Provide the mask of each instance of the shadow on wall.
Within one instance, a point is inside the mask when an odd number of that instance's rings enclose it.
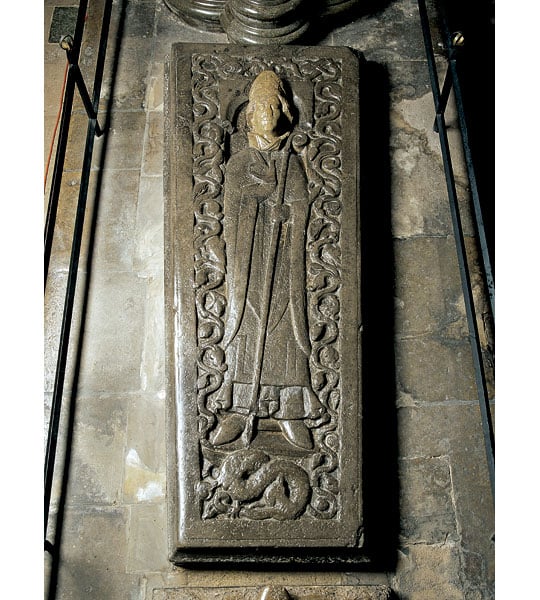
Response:
[[[495,267],[495,76],[495,0],[481,0],[472,6],[464,0],[437,0],[436,4],[439,16],[446,20],[450,32],[461,31],[465,40],[465,44],[457,62],[457,67],[466,119],[471,153],[474,167],[492,268]]]
[[[361,83],[360,106],[360,161],[361,271],[363,330],[362,345],[363,445],[364,499],[364,517],[367,554],[372,557],[372,570],[392,571],[395,565],[399,530],[399,503],[397,426],[394,345],[394,259],[391,226],[391,183],[389,137],[389,80],[386,68],[374,62],[362,62],[360,73]]]

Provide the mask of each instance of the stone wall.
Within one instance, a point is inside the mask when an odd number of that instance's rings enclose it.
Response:
[[[365,55],[361,81],[362,264],[364,315],[364,399],[366,427],[366,520],[370,520],[376,565],[370,572],[191,570],[173,567],[167,557],[163,272],[163,94],[164,64],[173,42],[228,41],[222,33],[201,33],[181,23],[160,0],[115,0],[102,99],[103,114],[110,107],[109,134],[96,142],[77,296],[78,317],[74,323],[65,404],[61,436],[71,447],[66,484],[60,478],[66,455],[64,440],[59,450],[49,540],[54,541],[56,516],[61,519],[61,556],[56,597],[60,599],[102,598],[144,600],[159,596],[157,590],[182,586],[346,585],[387,584],[404,600],[453,599],[486,600],[494,596],[493,513],[467,327],[438,140],[432,129],[433,107],[416,1],[381,2],[374,12],[330,32],[320,30],[318,44],[354,47]],[[48,423],[62,305],[69,259],[69,239],[80,182],[80,168],[86,128],[81,102],[76,101],[46,299],[45,410]],[[67,0],[45,1],[45,141],[51,138],[65,58],[62,49],[46,41],[53,6],[69,6]],[[89,82],[99,46],[97,41],[103,1],[91,2],[80,64]],[[451,118],[449,132],[454,152],[458,191],[463,211],[468,211],[467,178],[459,157],[459,135]],[[473,260],[476,252],[471,224],[466,222],[467,244]],[[491,338],[480,313],[479,322],[487,355]],[[483,314],[480,278],[474,275],[475,293]],[[55,572],[46,554],[46,582]]]

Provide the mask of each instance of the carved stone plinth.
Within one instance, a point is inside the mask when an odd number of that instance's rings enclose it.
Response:
[[[166,73],[165,148],[166,236],[166,311],[169,424],[169,480],[171,557],[175,563],[356,563],[365,561],[362,498],[359,221],[358,202],[358,61],[350,50],[339,48],[175,44]]]
[[[308,18],[309,12],[306,0],[228,0],[221,17],[223,28],[232,42],[255,44],[287,44],[299,39],[307,30],[309,26]]]
[[[220,21],[220,16],[225,5],[226,0],[164,0],[165,5],[185,22],[189,25],[203,30],[214,31],[223,31]]]

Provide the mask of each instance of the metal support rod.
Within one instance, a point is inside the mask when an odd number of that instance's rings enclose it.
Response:
[[[67,59],[71,69],[74,73],[74,78],[89,119],[97,119],[97,114],[93,106],[78,63],[75,61],[69,43],[65,48]],[[96,136],[99,137],[104,133],[96,120]]]
[[[44,282],[46,286],[55,225],[63,171],[70,124],[75,84],[74,72],[69,68],[66,84],[56,153],[46,218],[44,238]],[[81,0],[79,7],[71,52],[74,62],[78,62],[82,40],[85,20],[88,4],[88,0]]]
[[[88,123],[77,209],[74,227],[72,246],[59,346],[46,451],[45,468],[45,500],[44,504],[45,518],[45,538],[47,535],[48,521],[60,418],[61,412],[69,343],[77,279],[77,275],[86,208],[86,204],[94,142],[96,135],[97,118],[92,118]],[[97,59],[93,91],[92,108],[95,115],[98,110],[112,6],[112,0],[107,0],[104,10],[99,50]]]
[[[457,63],[455,59],[449,61],[449,69],[452,79],[452,83],[461,133],[462,143],[469,182],[475,218],[476,232],[479,241],[483,262],[485,283],[488,293],[493,321],[495,318],[495,285],[488,245],[486,237],[482,212],[470,145],[467,123],[466,123],[462,92],[457,69]],[[446,29],[446,36],[450,44],[450,33]]]
[[[436,115],[440,114],[444,114],[452,87],[452,78],[450,72],[450,67],[448,67],[446,71],[445,77],[440,95],[439,103],[436,107]],[[438,133],[438,129],[437,118],[435,117],[433,128],[434,132]]]
[[[476,384],[479,402],[489,476],[493,497],[495,475],[494,436],[492,427],[488,393],[483,366],[482,357],[474,306],[474,302],[466,255],[466,250],[457,197],[444,115],[440,112],[436,117],[449,199],[449,203],[454,233],[459,268],[466,311]],[[418,0],[419,11],[422,28],[434,103],[436,112],[441,103],[441,94],[439,88],[433,50],[430,33],[425,0]]]

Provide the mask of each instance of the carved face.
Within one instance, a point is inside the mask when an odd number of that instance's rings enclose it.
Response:
[[[250,125],[252,131],[258,135],[265,136],[276,134],[277,127],[282,113],[280,100],[276,97],[271,97],[263,100],[259,100],[254,103],[254,107],[251,113]]]

